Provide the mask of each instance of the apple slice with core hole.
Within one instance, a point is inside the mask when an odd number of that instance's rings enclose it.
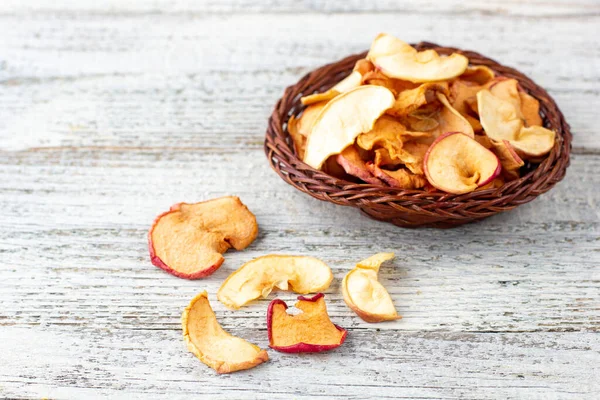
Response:
[[[182,315],[182,326],[184,339],[189,350],[204,363],[215,370],[220,374],[233,372],[252,368],[269,360],[267,352],[241,338],[230,335],[219,324],[207,298],[207,292],[203,291],[195,297],[185,309]]]
[[[520,110],[518,111],[512,103],[495,96],[488,90],[482,90],[477,93],[477,102],[481,123],[486,133],[490,139],[497,141],[507,140],[512,146],[521,158],[532,159],[536,159],[547,154],[553,148],[555,141],[555,132],[540,126],[535,126],[525,127]]]
[[[196,279],[206,277],[218,269],[224,261],[222,254],[232,247],[239,251],[250,245],[257,236],[258,228],[255,217],[237,197],[229,196],[193,204],[181,203],[172,206],[170,210],[158,216],[152,226],[148,234],[150,256],[152,264],[178,277],[189,279]]]
[[[270,303],[267,312],[267,325],[270,347],[275,350],[288,353],[304,353],[328,351],[337,347],[344,343],[347,334],[346,330],[332,323],[328,316],[324,296],[321,292],[312,297],[299,296],[295,308],[299,309],[302,313],[294,315],[287,314],[287,305],[283,300],[275,299]]]
[[[394,253],[378,253],[356,264],[355,268],[346,274],[342,283],[342,289],[344,300],[348,306],[362,319],[367,322],[379,322],[400,319],[388,292],[378,280],[378,272],[382,263],[394,258]]]
[[[485,185],[497,177],[501,171],[501,165],[497,156],[470,137],[460,132],[448,132],[437,139],[430,147],[425,155],[424,164],[425,173],[429,183],[438,189],[453,194],[462,194],[474,191],[477,187]]]
[[[267,255],[255,259],[245,264],[227,278],[221,286],[216,297],[226,306],[233,309],[237,309],[251,301],[260,298],[266,298],[273,289],[290,290],[300,294],[314,293],[326,290],[334,278],[330,268],[323,262],[315,257],[301,256]]]
[[[306,145],[306,150],[304,162],[313,167],[319,169],[327,158],[332,155],[341,153],[345,148],[353,143],[359,134],[370,131],[378,118],[393,105],[394,97],[391,91],[381,86],[363,85],[335,97],[324,107],[314,124]]]
[[[446,57],[440,57],[436,51],[432,50],[418,51],[408,44],[388,34],[379,34],[372,43],[367,58],[386,75],[392,78],[407,80],[413,82],[427,82],[447,80],[461,75],[467,68],[469,61],[465,56],[455,53]]]

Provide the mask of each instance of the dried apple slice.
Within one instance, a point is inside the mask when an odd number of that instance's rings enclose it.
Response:
[[[484,66],[470,66],[460,75],[459,79],[465,81],[473,82],[479,85],[483,85],[489,82],[495,78],[495,72],[488,67]]]
[[[436,100],[436,93],[449,94],[448,82],[432,82],[430,83],[425,83],[414,89],[402,91],[397,97],[394,104],[388,113],[399,117],[407,115],[424,105],[433,101]]]
[[[382,71],[377,69],[378,70],[373,70],[363,74],[362,79],[362,84],[376,85],[385,87],[392,91],[395,96],[406,90],[410,90],[415,88],[419,86],[419,84],[412,82],[404,80],[391,78],[385,75]]]
[[[315,121],[320,112],[328,102],[325,101],[309,105],[297,119],[292,115],[288,122],[288,132],[289,132],[295,147],[297,156],[302,159],[305,153],[307,139],[311,131]]]
[[[369,171],[375,176],[390,186],[409,190],[422,188],[426,185],[427,181],[423,176],[414,174],[405,169],[401,168],[397,170],[386,170],[370,162],[369,161],[366,165]]]
[[[365,182],[372,184],[383,184],[380,180],[373,176],[366,166],[365,163],[360,156],[358,151],[354,146],[350,146],[337,156],[337,163],[350,175],[357,177]]]
[[[313,167],[319,169],[327,158],[332,155],[341,153],[345,148],[353,143],[359,134],[370,131],[378,118],[393,105],[394,99],[392,92],[382,86],[363,85],[344,93],[331,100],[323,109],[317,118],[307,142],[306,151],[304,162]]]
[[[224,281],[217,294],[217,298],[226,306],[233,309],[237,309],[251,301],[260,298],[266,298],[273,289],[290,290],[300,294],[314,293],[327,289],[333,278],[331,270],[324,262],[314,257],[302,256],[266,255],[255,259],[244,264]]]
[[[193,298],[182,314],[182,326],[184,339],[190,352],[191,352],[205,364],[214,369],[220,374],[228,373],[252,368],[269,360],[267,352],[241,338],[233,336],[224,330],[219,324],[207,298],[207,292],[203,291]]]
[[[520,113],[511,102],[503,100],[495,96],[488,90],[481,90],[477,95],[477,101],[481,123],[490,139],[497,141],[507,140],[513,147],[521,158],[531,159],[532,158],[536,159],[547,154],[553,148],[555,140],[555,132],[539,126],[524,127],[523,119],[521,118]]]
[[[427,50],[419,52],[408,44],[388,34],[379,34],[372,43],[367,58],[386,75],[390,77],[415,82],[429,82],[447,80],[461,75],[467,68],[469,62],[466,56],[455,53],[446,57],[440,57],[435,50]]]
[[[355,268],[346,274],[342,283],[342,289],[344,300],[348,306],[364,321],[373,323],[400,319],[388,292],[378,280],[378,272],[382,263],[394,258],[394,253],[378,253],[356,264]]]
[[[429,183],[438,189],[453,194],[462,194],[474,191],[478,187],[485,185],[497,177],[501,171],[501,165],[497,156],[470,137],[459,132],[448,132],[437,139],[430,147],[425,156],[424,165],[425,172]]]
[[[498,98],[499,98],[512,104],[516,111],[519,118],[524,119],[521,109],[521,99],[518,88],[518,81],[514,79],[504,79],[496,81],[488,88],[491,94]]]
[[[251,244],[257,236],[258,226],[255,217],[241,201],[238,197],[229,196],[193,204],[181,203],[173,205],[170,210],[158,216],[152,226],[148,234],[150,256],[152,264],[178,277],[189,279],[199,279],[210,275],[220,267],[224,260],[222,254],[232,247],[238,250],[242,250]]]
[[[324,101],[328,101],[334,98],[340,94],[348,91],[361,85],[362,79],[362,74],[358,71],[355,70],[349,74],[346,78],[339,82],[330,89],[325,92],[321,93],[317,93],[302,97],[301,101],[303,105],[308,105],[319,102]]]
[[[471,116],[469,111],[471,106],[466,102],[470,99],[475,97],[478,91],[482,89],[483,87],[479,85],[475,85],[469,82],[457,80],[452,83],[450,92],[451,92],[450,98],[449,98],[451,106],[463,116],[470,124],[475,132],[481,132],[482,127],[478,119]]]
[[[436,117],[436,118],[439,123],[430,133],[430,137],[420,141],[429,145],[439,136],[449,132],[460,132],[474,139],[474,133],[473,128],[469,122],[455,109],[450,104],[447,98],[444,94],[438,92],[436,95],[443,107]]]
[[[521,102],[521,110],[526,126],[542,126],[543,122],[541,117],[539,113],[540,105],[538,100],[524,91],[519,91],[519,94]]]
[[[500,142],[492,142],[493,150],[498,157],[502,165],[502,174],[508,181],[520,178],[520,169],[524,164],[524,162],[518,155],[507,140],[504,140]]]
[[[295,307],[303,312],[294,316],[287,313],[287,304],[281,300],[275,299],[269,305],[267,313],[267,325],[270,347],[275,350],[288,353],[306,353],[327,351],[335,348],[343,344],[347,335],[346,330],[332,323],[328,316],[324,296],[321,292],[312,297],[299,296]]]

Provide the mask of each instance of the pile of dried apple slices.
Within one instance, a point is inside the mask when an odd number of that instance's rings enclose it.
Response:
[[[286,353],[304,353],[328,351],[341,346],[346,339],[347,331],[330,321],[323,292],[328,289],[334,277],[329,266],[315,257],[302,256],[266,255],[247,262],[231,274],[222,284],[217,293],[218,300],[230,309],[238,309],[256,299],[267,297],[273,289],[288,290],[300,294],[294,308],[301,313],[289,314],[286,302],[276,298],[269,304],[266,315],[269,348]],[[194,204],[179,203],[157,217],[149,232],[149,246],[151,261],[158,267],[178,277],[189,279],[203,278],[217,270],[224,261],[223,254],[230,247],[242,249],[250,245],[257,235],[258,227],[255,217],[237,197],[225,197]],[[193,298],[182,314],[183,336],[189,350],[204,363],[220,373],[229,373],[254,367],[269,360],[267,352],[241,338],[233,336],[221,327],[209,302],[207,292],[203,291]],[[380,265],[394,257],[393,253],[380,253],[360,262],[345,277],[342,284],[344,301],[359,317],[368,322],[378,322],[399,319],[389,294],[379,282],[377,276]],[[302,296],[310,293],[317,293],[311,297]]]
[[[541,162],[555,145],[555,131],[544,128],[539,112],[539,102],[521,88],[517,80],[499,76],[486,66],[469,66],[469,58],[457,53],[443,57],[433,50],[418,51],[405,42],[387,34],[380,34],[375,38],[365,59],[359,60],[350,74],[326,92],[311,94],[300,99],[306,107],[299,117],[291,117],[287,126],[297,154],[307,164],[337,177],[407,189],[435,189],[454,194],[462,194],[487,188],[502,186],[505,182],[519,178],[526,161]]]

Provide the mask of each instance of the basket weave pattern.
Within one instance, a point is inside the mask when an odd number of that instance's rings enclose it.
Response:
[[[557,132],[555,146],[545,160],[518,179],[508,182],[498,189],[490,189],[459,195],[450,194],[439,191],[407,190],[377,185],[350,182],[331,176],[304,163],[296,156],[293,144],[287,130],[287,122],[290,116],[299,114],[303,107],[300,102],[300,97],[316,92],[324,91],[346,76],[352,69],[356,61],[366,56],[366,52],[349,56],[337,62],[325,65],[307,74],[297,83],[287,88],[282,97],[277,103],[269,120],[264,147],[269,162],[277,174],[290,185],[318,199],[345,206],[357,207],[372,218],[404,227],[417,227],[421,226],[447,228],[479,220],[529,202],[549,190],[564,177],[569,163],[572,135],[562,113],[547,92],[522,73],[512,68],[504,66],[475,52],[439,46],[431,43],[422,42],[414,46],[419,50],[432,49],[445,56],[455,52],[467,56],[472,65],[484,65],[494,70],[497,74],[516,79],[527,92],[539,100],[544,126]]]

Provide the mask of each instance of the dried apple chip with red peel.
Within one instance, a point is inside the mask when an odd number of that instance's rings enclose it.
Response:
[[[405,169],[401,168],[397,170],[386,170],[370,162],[369,161],[366,165],[369,170],[373,175],[392,187],[411,190],[412,189],[417,189],[422,188],[426,185],[427,181],[423,176],[414,174]]]
[[[356,177],[370,184],[383,184],[380,180],[373,176],[366,166],[365,163],[360,156],[358,151],[354,146],[350,146],[337,156],[337,162],[348,174]]]
[[[328,316],[324,296],[321,292],[312,297],[299,296],[295,308],[299,309],[302,313],[294,315],[287,314],[287,304],[281,300],[276,299],[271,302],[267,311],[267,325],[270,347],[275,350],[287,353],[306,353],[327,351],[338,347],[343,344],[347,335],[346,330],[332,323]]]
[[[481,90],[477,95],[477,100],[480,119],[486,133],[490,139],[497,141],[507,140],[512,146],[521,158],[530,159],[538,159],[550,152],[555,143],[555,132],[539,126],[535,126],[525,127],[519,111],[515,107],[513,103],[504,100],[494,95],[488,90]]]
[[[497,177],[501,171],[501,165],[497,156],[470,137],[459,132],[449,132],[439,137],[430,147],[425,156],[424,167],[428,182],[438,189],[453,194],[462,194],[472,192],[478,187],[485,185]]]
[[[241,338],[233,336],[224,330],[219,324],[207,298],[207,292],[203,291],[193,298],[182,314],[182,326],[184,339],[189,350],[205,364],[214,369],[220,374],[229,373],[252,368],[269,360],[267,352]]]
[[[418,51],[408,44],[388,34],[379,34],[374,40],[366,58],[390,77],[415,82],[427,82],[447,80],[461,75],[467,68],[469,62],[466,56],[455,53],[449,56],[440,57],[436,51],[432,50]]]
[[[378,272],[382,263],[394,258],[394,253],[378,253],[356,264],[354,269],[347,273],[342,282],[342,289],[344,300],[349,307],[364,321],[373,323],[400,319],[388,292],[378,280]]]
[[[189,279],[198,279],[210,275],[220,267],[224,260],[222,254],[232,247],[238,250],[242,250],[251,244],[258,234],[258,226],[255,217],[241,201],[238,197],[229,196],[193,204],[181,203],[172,206],[170,210],[158,216],[150,229],[148,237],[151,262],[156,266],[178,277]]]
[[[378,118],[393,105],[394,99],[392,92],[382,86],[363,85],[344,93],[331,100],[322,110],[314,124],[307,142],[306,151],[304,162],[313,167],[319,169],[327,158],[332,155],[341,153],[347,147],[353,144],[357,136],[364,132],[370,131]]]
[[[314,257],[302,256],[266,255],[255,259],[243,265],[225,280],[218,291],[217,296],[218,300],[228,307],[236,310],[251,301],[260,298],[266,298],[273,289],[289,290],[302,294],[319,292],[328,288],[333,278],[332,270],[324,262]]]
[[[502,174],[508,181],[520,178],[520,168],[524,165],[524,161],[520,158],[511,145],[507,140],[504,140],[499,142],[492,142],[493,150],[498,157],[502,165]]]

